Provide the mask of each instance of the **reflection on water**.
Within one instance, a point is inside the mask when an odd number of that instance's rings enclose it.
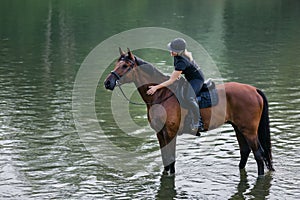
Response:
[[[264,199],[269,196],[271,185],[272,177],[271,173],[267,173],[264,177],[260,177],[255,180],[253,184],[248,180],[248,176],[246,171],[241,169],[240,174],[240,179],[236,189],[237,191],[231,197],[227,198],[231,200],[246,199]],[[175,185],[176,180],[175,176],[172,176],[162,175],[160,179],[160,185],[157,193],[155,198],[158,199],[172,199],[179,198],[177,199],[186,198],[184,197],[188,194],[186,193],[180,193],[179,195],[176,189],[176,183]],[[209,197],[205,195],[200,195],[196,196],[195,197],[195,198],[200,199],[209,199]],[[201,193],[201,188],[199,188],[199,192],[197,193]]]
[[[160,179],[160,185],[157,194],[155,198],[159,200],[163,200],[174,199],[177,195],[177,193],[175,187],[175,176],[171,175],[173,176],[166,175],[162,175]]]
[[[299,69],[300,57],[299,1],[282,2],[278,1],[201,1],[185,2],[181,1],[163,2],[157,0],[147,1],[104,1],[92,0],[83,2],[79,0],[69,1],[32,1],[2,0],[0,6],[0,199],[208,199],[299,199],[300,139],[300,73]],[[124,148],[136,151],[140,150],[155,160],[142,171],[117,170],[94,158],[86,149],[75,129],[72,112],[72,91],[76,73],[85,57],[93,48],[106,38],[125,30],[143,26],[156,26],[170,28],[185,33],[201,43],[213,57],[226,81],[237,81],[257,86],[265,92],[269,100],[274,163],[275,173],[266,173],[265,177],[257,179],[256,163],[251,153],[245,172],[238,169],[239,155],[238,146],[233,129],[228,125],[204,134],[199,138],[186,135],[178,137],[176,170],[176,176],[161,176],[161,166],[155,164],[160,157],[155,134],[148,127],[143,107],[130,107],[134,121],[145,128],[132,134],[144,133],[148,136],[140,140],[132,140],[133,137],[122,137],[111,114],[110,103],[111,94],[100,87],[96,94],[99,121],[105,129],[105,134],[123,145],[130,144]],[[153,63],[166,73],[170,71],[172,63],[167,52],[151,51],[142,58]]]
[[[247,178],[247,173],[245,170],[241,170],[240,173],[240,181],[237,187],[237,191],[232,197],[228,198],[232,200],[239,199],[252,199],[250,198],[259,199],[264,199],[264,198],[269,196],[269,192],[271,185],[272,177],[271,173],[267,173],[264,177],[259,177],[254,184],[254,185],[251,189],[251,187]]]

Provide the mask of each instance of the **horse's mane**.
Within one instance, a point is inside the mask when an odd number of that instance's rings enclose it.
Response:
[[[163,81],[169,78],[170,77],[165,75],[156,68],[150,63],[136,56],[135,57],[136,63],[142,71],[154,78],[154,79]]]

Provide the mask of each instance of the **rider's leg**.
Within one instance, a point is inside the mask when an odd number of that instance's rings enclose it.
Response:
[[[199,108],[198,103],[195,98],[191,97],[189,101],[189,106],[191,111],[192,111],[194,118],[192,126],[192,131],[195,132],[199,132],[204,130],[203,125],[202,119],[201,117]]]
[[[190,109],[192,111],[194,118],[194,122],[192,129],[192,131],[197,131],[199,132],[204,130],[203,125],[202,119],[201,117],[198,103],[196,99],[196,93],[197,95],[200,91],[203,85],[203,81],[201,80],[196,79],[190,81],[190,84],[193,90],[190,88],[188,93]]]

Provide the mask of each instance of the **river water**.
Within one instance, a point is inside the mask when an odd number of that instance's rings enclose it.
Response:
[[[300,71],[300,2],[295,0],[282,1],[278,0],[254,1],[225,0],[177,1],[132,1],[76,0],[72,1],[2,0],[0,4],[0,199],[300,199],[300,147]],[[263,178],[257,178],[257,168],[252,153],[244,171],[238,169],[239,155],[238,146],[233,129],[228,124],[203,134],[200,138],[189,135],[179,136],[177,140],[176,176],[161,176],[162,166],[158,144],[155,134],[147,124],[144,106],[129,106],[130,114],[136,125],[135,130],[124,134],[118,127],[118,121],[112,113],[118,113],[111,105],[111,98],[118,93],[106,92],[101,83],[112,68],[104,65],[106,71],[101,76],[92,104],[96,106],[96,120],[91,119],[90,123],[98,123],[101,128],[100,132],[86,132],[85,137],[79,133],[74,113],[82,112],[89,114],[88,110],[74,110],[74,86],[81,64],[90,52],[100,43],[110,37],[121,32],[140,27],[161,27],[180,32],[192,38],[203,46],[217,65],[223,81],[235,81],[253,85],[264,91],[269,101],[272,145],[275,172],[266,174]],[[166,51],[147,49],[136,53],[166,73],[172,68],[171,58]],[[100,147],[93,151],[93,141],[95,134],[99,136]],[[138,158],[126,156],[126,152],[138,152]],[[119,146],[119,152],[111,152],[109,147]],[[126,105],[123,97],[115,96]],[[99,60],[104,61],[106,57],[99,55]]]

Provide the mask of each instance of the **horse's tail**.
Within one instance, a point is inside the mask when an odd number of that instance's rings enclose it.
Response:
[[[257,91],[263,99],[263,109],[259,125],[258,130],[258,137],[261,145],[264,151],[265,162],[267,166],[268,169],[272,171],[275,171],[273,167],[272,161],[271,142],[270,132],[269,119],[269,114],[268,101],[265,95],[261,90],[257,89]]]

